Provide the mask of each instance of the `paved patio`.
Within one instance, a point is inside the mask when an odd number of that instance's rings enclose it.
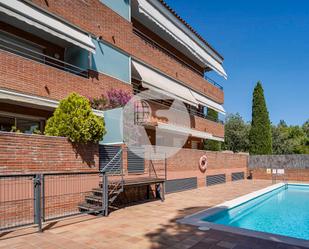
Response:
[[[176,223],[176,220],[182,217],[221,203],[270,185],[269,181],[261,181],[242,181],[236,182],[167,195],[164,203],[156,201],[128,207],[111,213],[109,217],[102,217],[86,216],[68,219],[63,221],[46,224],[44,233],[36,233],[34,228],[21,229],[17,231],[0,234],[0,249],[25,249],[30,248],[55,249],[61,248],[65,249],[116,248],[124,249],[139,248],[144,249],[148,248],[201,249],[225,249],[247,249],[300,248],[278,243],[270,242],[258,239],[213,230],[205,231],[200,231],[193,227]]]

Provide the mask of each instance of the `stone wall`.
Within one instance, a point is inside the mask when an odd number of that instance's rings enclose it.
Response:
[[[252,175],[253,179],[271,179],[276,177],[275,174],[272,174],[272,169],[284,169],[286,174],[277,176],[277,177],[281,178],[285,178],[286,180],[303,181],[309,181],[309,155],[263,155],[259,156],[249,156],[249,170]]]

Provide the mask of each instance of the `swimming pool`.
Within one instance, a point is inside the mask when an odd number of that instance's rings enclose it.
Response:
[[[303,184],[278,184],[259,191],[222,204],[210,209],[189,217],[184,218],[181,222],[182,223],[200,226],[202,228],[216,228],[222,230],[240,233],[240,234],[251,235],[258,234],[258,238],[264,233],[268,233],[262,238],[275,238],[275,236],[269,236],[269,234],[282,236],[286,236],[298,239],[305,240],[309,243],[309,185]]]
[[[271,233],[309,240],[309,186],[292,185],[288,185],[287,188],[283,187],[272,191],[233,208],[219,212],[203,219],[205,221],[236,227],[244,228],[258,231]]]

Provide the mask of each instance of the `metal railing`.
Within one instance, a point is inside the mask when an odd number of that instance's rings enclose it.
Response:
[[[0,49],[26,58],[32,60],[36,61],[43,64],[54,67],[61,70],[77,75],[83,77],[87,78],[89,77],[89,73],[88,69],[82,68],[79,67],[66,62],[55,58],[33,50],[16,43],[0,38]]]
[[[209,82],[220,89],[221,90],[223,91],[224,90],[223,86],[222,86],[214,80],[211,78],[205,75],[204,78]]]
[[[52,173],[42,174],[42,217],[44,222],[52,220],[71,216],[75,215],[80,214],[79,204],[84,202],[86,196],[90,195],[93,189],[98,187],[100,182],[101,177],[99,172],[71,172],[66,173]]]
[[[2,230],[16,228],[21,226],[30,225],[35,223],[35,208],[36,196],[35,192],[34,183],[35,175],[32,175],[0,175],[0,231]]]
[[[123,151],[120,147],[120,149],[115,155],[105,166],[101,171],[102,173],[102,194],[103,198],[102,203],[105,217],[106,216],[108,215],[108,211],[110,204],[112,204],[121,192],[123,192],[124,188],[124,177],[122,157],[123,155]]]
[[[91,193],[100,184],[101,176],[99,172],[66,172],[64,173],[21,174],[12,174],[0,175],[0,231],[30,225],[37,225],[40,231],[42,231],[42,223],[48,221],[81,214],[94,212],[94,209],[87,212],[81,212],[79,205],[85,201],[85,197]],[[101,212],[104,212],[103,207]]]
[[[151,38],[139,30],[135,28],[133,30],[134,34],[141,38],[143,40],[148,43],[155,48],[159,50],[168,56],[171,57],[178,62],[184,66],[191,70],[195,73],[199,74],[199,75],[203,76],[203,74],[198,70],[173,53],[167,49],[163,47]],[[210,83],[217,87],[221,90],[223,90],[223,87],[214,80],[204,75],[204,78]]]

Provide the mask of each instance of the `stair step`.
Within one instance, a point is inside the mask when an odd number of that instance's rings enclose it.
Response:
[[[116,195],[114,196],[110,198],[109,197],[109,202],[112,203],[113,203],[118,196]]]
[[[78,206],[78,207],[81,212],[85,211],[83,212],[89,212],[98,213],[102,212],[102,207],[97,205],[87,203],[83,202],[85,203],[80,203]]]
[[[100,196],[102,196],[102,188],[93,188],[92,191],[95,195]],[[122,192],[122,188],[118,188],[120,189],[113,191],[113,195],[114,193],[118,193]],[[110,189],[109,192],[110,194]]]
[[[102,201],[103,203],[102,197],[98,197],[93,195],[89,196],[86,196],[85,199],[86,201],[90,201],[98,203],[100,203],[101,206]]]
[[[109,182],[108,184],[108,188],[112,188],[118,185],[121,185],[121,183],[117,182],[113,183],[115,182]],[[99,182],[99,183],[100,188],[104,187],[103,186],[102,182]]]
[[[102,188],[93,188],[92,191],[94,193],[97,195],[99,194],[101,196],[103,191]]]

